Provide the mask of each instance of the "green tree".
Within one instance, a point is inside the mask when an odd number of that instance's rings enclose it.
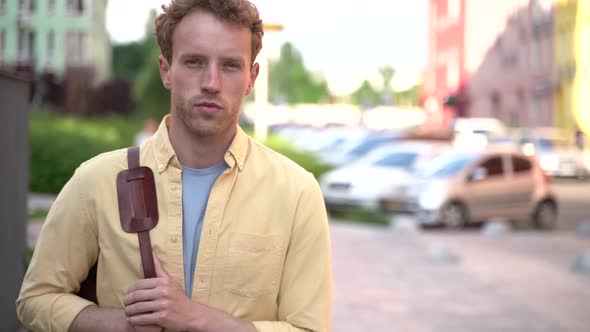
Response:
[[[160,74],[158,64],[158,58],[160,54],[160,50],[155,41],[147,52],[146,60],[134,83],[134,93],[136,97],[140,112],[143,117],[153,117],[157,119],[161,119],[165,115],[170,112],[170,93],[163,85]]]
[[[272,102],[286,102],[290,104],[299,103],[318,103],[330,98],[329,90],[326,82],[321,76],[313,74],[305,67],[302,56],[296,48],[290,43],[285,43],[281,48],[279,60],[271,61],[269,68],[269,97]]]
[[[113,45],[113,58],[112,62],[113,70],[113,77],[120,79],[124,79],[133,82],[142,70],[150,55],[150,51],[155,47],[156,43],[153,36],[154,26],[154,21],[157,15],[156,10],[151,10],[149,18],[147,22],[144,36],[140,41]]]
[[[419,106],[420,85],[414,85],[406,90],[398,91],[394,91],[394,96],[396,103],[396,105],[404,107],[410,107]]]
[[[364,80],[359,88],[351,94],[351,99],[354,104],[360,105],[364,107],[370,107],[381,104],[381,96],[379,91],[372,86],[368,80]]]

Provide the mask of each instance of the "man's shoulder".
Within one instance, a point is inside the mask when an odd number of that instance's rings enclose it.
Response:
[[[102,177],[118,173],[122,169],[127,168],[127,148],[104,152],[82,163],[78,169],[78,172],[83,176]]]

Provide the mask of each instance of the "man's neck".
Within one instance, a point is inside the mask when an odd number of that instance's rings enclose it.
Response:
[[[221,163],[224,159],[225,154],[229,148],[236,134],[237,127],[233,127],[233,130],[228,130],[221,135],[207,136],[198,136],[193,134],[185,125],[180,118],[177,118],[173,115],[170,120],[170,125],[168,129],[171,144],[181,165],[196,169],[200,169],[212,167]]]

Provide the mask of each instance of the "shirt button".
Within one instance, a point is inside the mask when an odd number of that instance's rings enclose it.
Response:
[[[176,243],[178,239],[177,238],[176,236],[171,236],[170,240],[171,240],[172,243]]]
[[[158,168],[159,171],[163,171],[164,169],[164,165],[159,165]]]
[[[172,185],[171,188],[172,191],[174,191],[178,188],[174,185]]]

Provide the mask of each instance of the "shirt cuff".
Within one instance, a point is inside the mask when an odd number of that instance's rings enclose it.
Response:
[[[68,331],[72,323],[79,313],[85,308],[91,305],[96,305],[95,303],[79,297],[73,294],[64,294],[55,300],[51,310],[51,322],[53,331]]]

